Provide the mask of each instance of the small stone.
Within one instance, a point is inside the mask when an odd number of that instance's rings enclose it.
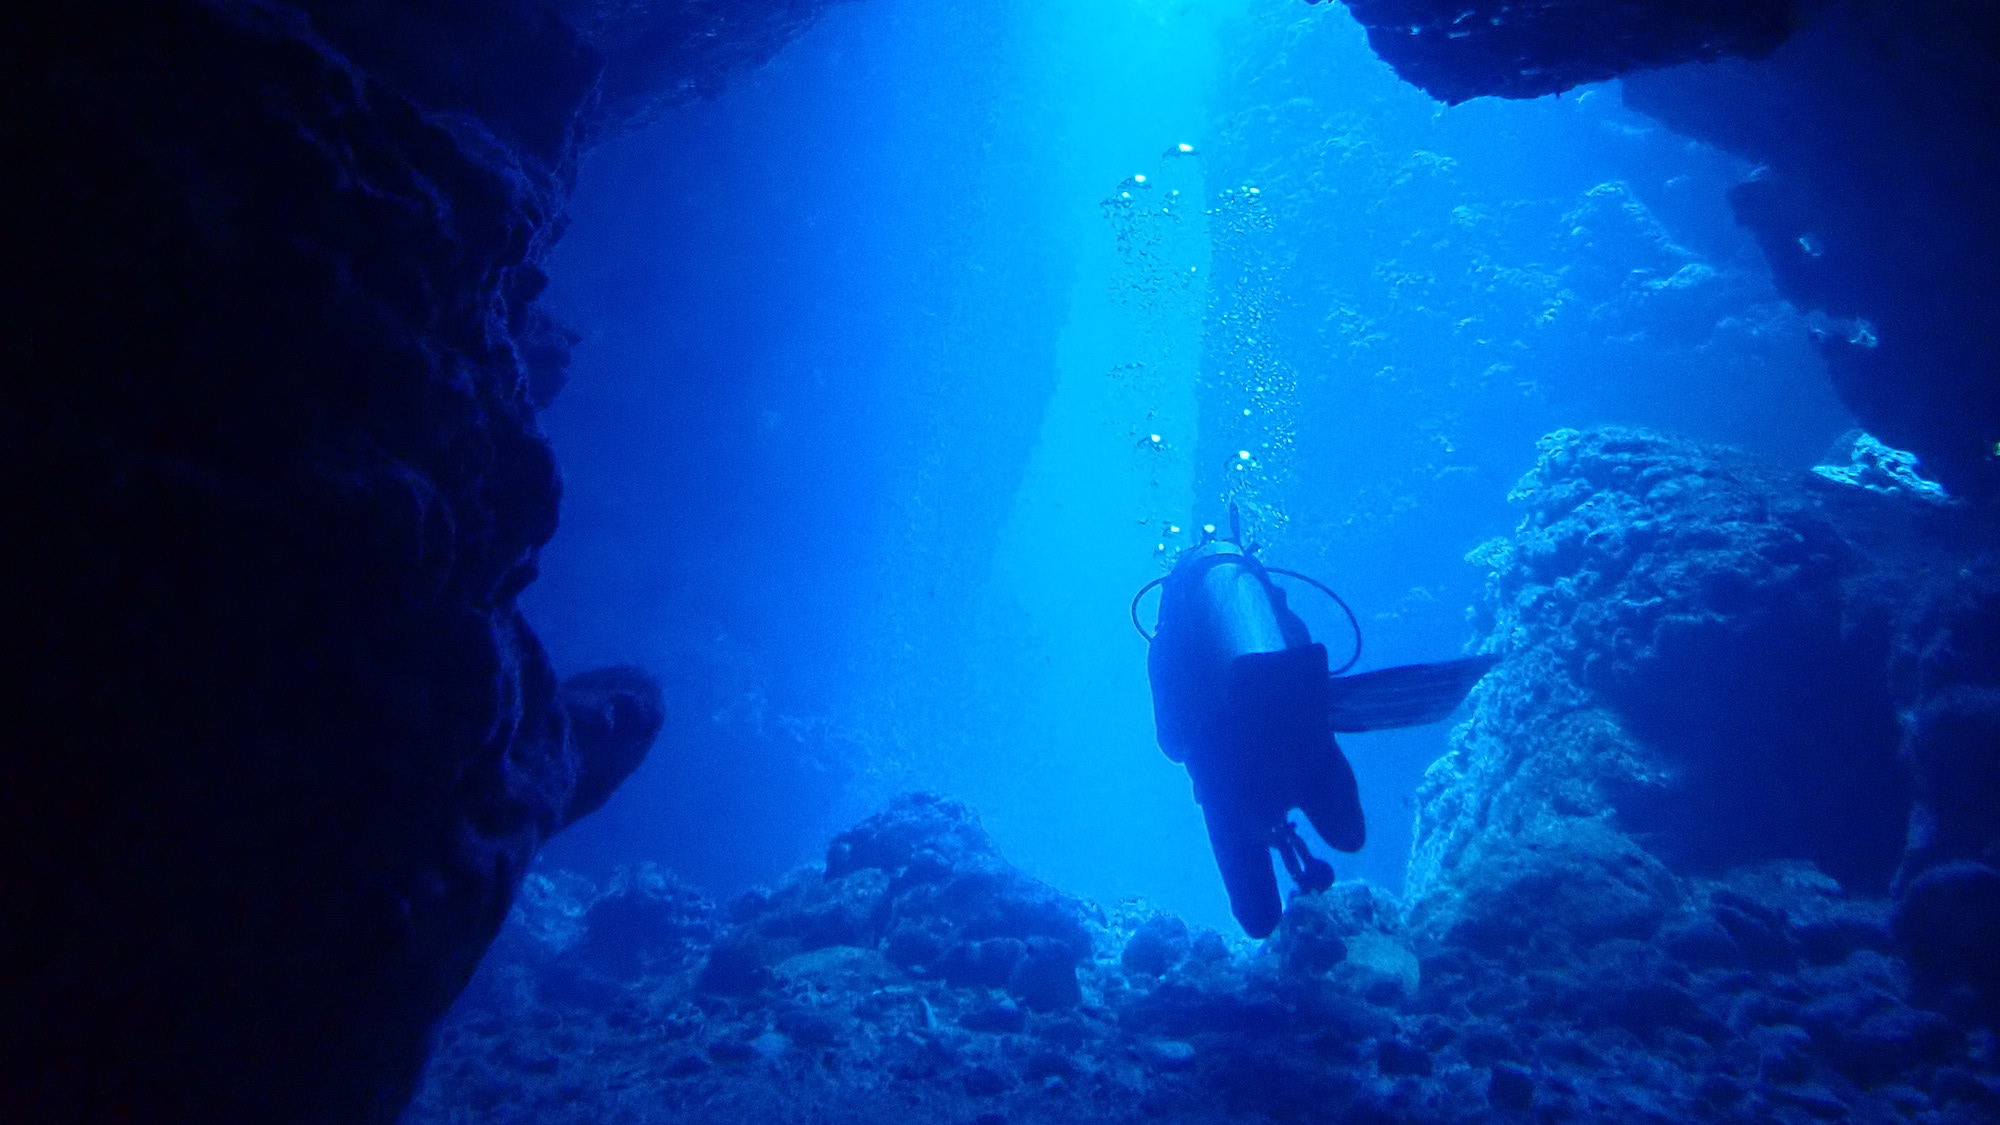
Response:
[[[1430,1055],[1419,1047],[1398,1038],[1388,1038],[1380,1041],[1377,1050],[1377,1063],[1379,1071],[1384,1075],[1407,1075],[1426,1076],[1432,1074],[1433,1066]]]
[[[1715,919],[1734,940],[1750,968],[1769,971],[1788,971],[1796,967],[1797,958],[1780,926],[1783,919],[1773,920],[1733,904],[1718,904],[1714,912]]]
[[[1271,944],[1285,973],[1297,976],[1311,976],[1329,971],[1347,959],[1349,951],[1342,934],[1344,921],[1332,907],[1331,901],[1323,895],[1301,895],[1295,899],[1283,916]]]
[[[1007,983],[1008,991],[1029,1008],[1039,1011],[1048,1011],[1071,1007],[1081,1002],[1082,994],[1076,971],[1076,954],[1067,944],[1042,937],[1035,937],[1028,940],[1026,954],[1014,969]]]
[[[1767,1082],[1788,1083],[1803,1081],[1812,1075],[1813,1065],[1806,1052],[1812,1038],[1804,1029],[1795,1025],[1778,1025],[1757,1029],[1751,1036],[1758,1048],[1760,1074]]]
[[[1191,1043],[1180,1040],[1164,1039],[1147,1042],[1141,1049],[1142,1056],[1151,1064],[1164,1070],[1182,1070],[1192,1065],[1195,1057],[1195,1050]]]
[[[1916,1067],[1946,1061],[1963,1050],[1964,1034],[1946,1018],[1936,1013],[1892,1002],[1873,1012],[1857,1026],[1842,1026],[1834,1034],[1830,1052],[1836,1064],[1845,1075],[1866,1087],[1886,1082]]]
[[[1050,1079],[1064,1081],[1075,1078],[1079,1072],[1079,1060],[1074,1052],[1066,1050],[1041,1049],[1034,1052],[1023,1065],[1023,1072],[1030,1079],[1042,1081],[1045,1086]]]
[[[1845,1120],[1849,1115],[1849,1107],[1828,1088],[1817,1083],[1810,1083],[1772,1092],[1773,1099],[1793,1103],[1813,1116],[1826,1120]]]
[[[1188,927],[1177,917],[1163,915],[1148,920],[1140,925],[1128,941],[1121,955],[1121,962],[1128,970],[1156,977],[1164,975],[1189,954],[1193,944]]]
[[[1932,1106],[1929,1097],[1913,1086],[1903,1083],[1888,1083],[1868,1090],[1868,1100],[1890,1108],[1896,1120],[1915,1120]]]
[[[971,1068],[965,1073],[962,1082],[967,1093],[975,1097],[990,1097],[1003,1093],[1013,1085],[1013,1078],[992,1067],[980,1065]]]
[[[1720,1109],[1727,1108],[1741,1102],[1748,1092],[1744,1084],[1732,1076],[1721,1074],[1711,1074],[1702,1079],[1697,1089],[1697,1096],[1706,1105]]]
[[[1499,1063],[1493,1067],[1487,1090],[1488,1101],[1496,1108],[1519,1111],[1528,1109],[1532,1105],[1534,1097],[1534,1080],[1527,1070],[1513,1064]]]
[[[1091,1028],[1083,1021],[1067,1014],[1043,1019],[1035,1030],[1036,1037],[1067,1052],[1076,1052],[1093,1038]]]
[[[1466,1031],[1462,1038],[1460,1049],[1466,1060],[1474,1066],[1490,1066],[1519,1057],[1519,1049],[1507,1036],[1489,1026],[1479,1026]]]
[[[508,1061],[514,1068],[527,1073],[538,1074],[552,1074],[560,1068],[560,1060],[553,1052],[533,1047],[519,1047],[505,1053],[510,1056]]]
[[[1796,927],[1792,933],[1803,956],[1813,964],[1828,965],[1839,963],[1858,950],[1888,951],[1894,949],[1894,939],[1886,923],[1869,918],[1848,915],[1814,920]]]
[[[1670,957],[1681,964],[1693,969],[1731,968],[1743,963],[1743,954],[1732,935],[1712,918],[1700,917],[1686,920],[1669,927],[1661,935],[1660,944]]]
[[[705,1072],[714,1067],[709,1059],[695,1052],[685,1051],[676,1055],[667,1062],[663,1068],[665,1075],[671,1078],[684,1078]]]
[[[1003,937],[956,945],[945,953],[938,970],[947,982],[957,987],[979,986],[1004,987],[1027,954],[1027,944],[1017,938]]]
[[[847,1022],[836,1014],[814,1008],[794,1007],[781,1010],[775,1020],[778,1031],[799,1042],[815,1046],[831,1046],[846,1038]]]
[[[1419,993],[1422,981],[1420,961],[1407,944],[1391,935],[1373,932],[1360,932],[1345,938],[1346,960],[1335,971],[1356,982],[1360,992],[1372,1003],[1384,1006],[1394,1006]]]
[[[1949,1066],[1938,1069],[1931,1081],[1930,1089],[1939,1102],[1959,1101],[2000,1111],[2000,1081],[1980,1076],[1961,1066]]]
[[[1012,998],[1002,998],[996,1002],[973,1009],[960,1019],[960,1025],[971,1031],[996,1034],[1021,1032],[1026,1025],[1026,1013]]]
[[[771,982],[771,973],[764,965],[754,942],[748,935],[736,935],[717,944],[711,951],[697,981],[698,988],[703,992],[716,995],[747,995],[760,990]]]
[[[1189,958],[1194,961],[1205,964],[1225,963],[1232,958],[1228,945],[1219,934],[1213,931],[1203,931],[1196,935],[1190,949]]]
[[[1406,996],[1406,990],[1402,981],[1397,978],[1378,975],[1369,979],[1363,989],[1363,996],[1369,1003],[1385,1007],[1392,1007],[1400,1003]]]

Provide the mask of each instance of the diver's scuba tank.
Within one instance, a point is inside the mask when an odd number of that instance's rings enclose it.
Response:
[[[1207,535],[1201,542],[1181,552],[1169,574],[1148,584],[1133,598],[1133,623],[1151,644],[1148,657],[1157,733],[1162,749],[1176,761],[1184,761],[1204,746],[1214,747],[1223,733],[1216,727],[1225,714],[1218,704],[1229,696],[1232,671],[1241,659],[1316,647],[1304,622],[1288,607],[1284,592],[1272,580],[1270,571],[1256,556],[1257,546],[1244,542],[1239,511],[1231,504],[1229,536]],[[1139,600],[1155,586],[1161,587],[1157,634],[1148,634],[1137,618]]]
[[[1285,618],[1297,620],[1284,603],[1284,595],[1272,583],[1262,563],[1235,543],[1218,539],[1198,548],[1176,564],[1185,574],[1163,597],[1161,620],[1174,617],[1176,626],[1191,627],[1210,635],[1219,646],[1211,655],[1223,660],[1254,653],[1271,653],[1309,642],[1299,628],[1287,629]],[[1169,610],[1167,599],[1177,603]]]

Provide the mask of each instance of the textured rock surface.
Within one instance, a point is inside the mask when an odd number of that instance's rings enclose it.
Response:
[[[1567,915],[1572,940],[1645,939],[1718,879],[1757,863],[1799,863],[1854,895],[1898,895],[1898,928],[1927,988],[1993,998],[1992,977],[1966,949],[1995,935],[1992,866],[2000,824],[1990,722],[1993,658],[1986,636],[1993,603],[1982,564],[1938,566],[1937,559],[1977,560],[1990,537],[1974,509],[1938,503],[1934,490],[1883,473],[1777,474],[1730,454],[1634,430],[1554,433],[1514,498],[1528,509],[1512,538],[1476,553],[1492,568],[1489,645],[1509,657],[1474,693],[1474,714],[1424,781],[1410,881],[1413,925],[1422,933],[1497,956],[1539,929],[1513,905],[1527,897]]]
[[[570,740],[578,755],[575,783],[563,814],[564,825],[596,811],[643,761],[664,723],[664,698],[658,681],[647,671],[629,665],[591,670],[564,681],[559,698],[569,723]]]
[[[1394,901],[1360,883],[1296,900],[1276,936],[1260,947],[1197,930],[1135,904],[1105,917],[1007,868],[964,807],[933,798],[910,798],[840,837],[820,867],[719,911],[654,872],[631,873],[604,889],[534,876],[503,941],[450,1021],[409,1125],[654,1121],[891,1122],[1461,1122],[1503,1120],[1976,1123],[2000,1107],[2000,1067],[1992,1034],[1916,1005],[1880,899],[1853,898],[1803,864],[1770,864],[1704,883],[1635,916],[1615,889],[1582,890],[1559,907],[1523,892],[1510,902],[1514,933],[1435,941],[1409,932]],[[1036,1005],[984,950],[1028,947],[1058,940],[1072,953],[1073,994]],[[1609,931],[1589,928],[1603,914],[1624,918]]]
[[[643,124],[667,109],[719,93],[733,75],[763,63],[838,0],[719,0],[679,3],[628,0],[295,0],[294,6],[309,14],[315,28],[372,74],[430,111],[469,116],[527,159],[555,167],[571,156],[573,143]]]
[[[13,570],[1,612],[18,655],[9,672],[6,828],[4,1116],[21,1120],[361,1121],[393,1119],[420,1067],[427,1035],[497,931],[535,847],[607,794],[642,755],[661,719],[658,687],[632,670],[559,682],[514,604],[555,524],[559,481],[533,409],[560,381],[566,338],[534,308],[583,112],[596,104],[598,62],[579,38],[529,4],[301,5],[253,0],[178,0],[10,13],[0,43],[0,86],[10,110],[0,149],[15,187],[5,231],[8,391],[0,416]],[[692,89],[776,45],[763,39],[698,51]],[[733,9],[686,28],[692,38],[738,26]]]
[[[1755,858],[1806,857],[1858,886],[1884,888],[1900,854],[1908,789],[1894,756],[1895,720],[1884,672],[1889,637],[1879,621],[1852,619],[1844,591],[1870,564],[1801,483],[1703,448],[1634,431],[1559,432],[1543,442],[1541,460],[1514,495],[1528,509],[1512,540],[1482,556],[1494,567],[1492,646],[1515,657],[1481,694],[1479,712],[1431,783],[1489,805],[1488,816],[1432,818],[1424,864],[1449,862],[1451,832],[1496,815],[1521,826],[1610,811],[1655,854],[1686,868]]]
[[[1989,951],[2000,946],[2000,648],[2000,557],[1989,550],[1970,564],[1932,582],[1907,610],[1894,665],[1898,695],[1905,702],[1902,754],[1911,772],[1916,797],[1908,848],[1898,879],[1900,908],[1898,926],[1926,987],[2000,1016],[2000,965]]]
[[[1433,0],[1348,0],[1374,47],[1404,78],[1449,103],[1485,95],[1531,97],[1624,75],[1627,102],[1680,132],[1716,144],[1760,166],[1731,196],[1739,221],[1757,236],[1780,290],[1799,308],[1823,318],[1814,334],[1843,399],[1870,433],[1922,457],[1927,474],[1960,495],[1991,496],[2000,486],[2000,389],[1993,376],[2000,340],[1988,311],[2000,297],[2000,241],[1989,218],[2000,204],[2000,131],[1993,127],[2000,96],[2000,12],[1982,0],[1951,0],[1915,5],[1879,0],[1805,3],[1535,2],[1440,3]]]
[[[1634,76],[1626,83],[1627,102],[1682,132],[1744,156],[1761,167],[1730,198],[1739,221],[1759,239],[1779,289],[1799,307],[1824,318],[1816,337],[1838,390],[1865,428],[1890,445],[1918,453],[1929,475],[1958,494],[1990,496],[2000,484],[2000,384],[1994,379],[2000,334],[1988,312],[2000,297],[2000,237],[1989,217],[2000,207],[2000,71],[1992,63],[2000,45],[2000,11],[1978,0],[1955,0],[1917,5],[1873,1],[1827,5],[1770,58]]]
[[[746,2],[657,3],[652,0],[557,0],[556,5],[605,63],[597,108],[591,113],[591,128],[599,132],[639,126],[674,106],[718,93],[732,74],[765,62],[783,44],[817,20],[826,8],[842,0],[757,0]]]
[[[1637,70],[1734,55],[1763,55],[1783,41],[1793,26],[1794,0],[1535,0],[1343,0],[1368,31],[1370,45],[1408,81],[1449,104],[1487,95],[1524,98],[1556,93]]]

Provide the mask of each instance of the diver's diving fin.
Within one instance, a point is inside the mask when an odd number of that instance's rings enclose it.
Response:
[[[1423,725],[1446,718],[1462,701],[1477,681],[1498,662],[1499,656],[1488,654],[1441,662],[1407,665],[1358,674],[1331,677],[1328,701],[1329,728],[1336,733],[1353,733]]]

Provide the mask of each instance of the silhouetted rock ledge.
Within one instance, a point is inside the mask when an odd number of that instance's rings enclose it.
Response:
[[[1921,4],[1854,0],[1823,5],[1770,57],[1635,75],[1624,84],[1627,104],[1674,129],[1738,155],[1756,167],[1729,195],[1736,220],[1758,240],[1780,293],[1816,320],[1814,335],[1840,397],[1870,434],[1921,457],[1925,472],[1958,495],[1990,500],[2000,495],[2000,381],[1993,378],[2000,337],[1988,312],[2000,298],[2000,229],[1990,218],[2000,206],[2000,66],[2000,9],[1982,0],[1935,0]]]
[[[1604,854],[1588,860],[1604,876],[1572,884],[1558,903],[1511,883],[1507,925],[1446,932],[1406,927],[1398,902],[1362,883],[1295,900],[1273,940],[1259,945],[1194,928],[1135,903],[1109,914],[1071,899],[1009,868],[962,804],[922,795],[904,798],[834,841],[826,862],[719,909],[649,868],[597,888],[562,876],[531,876],[511,925],[449,1021],[408,1125],[604,1122],[1054,1122],[1915,1121],[1972,1125],[2000,1108],[2000,1064],[1991,1032],[1915,1004],[1881,897],[1851,896],[1803,862],[1748,865],[1725,879],[1688,880],[1670,897]]]
[[[1622,76],[1627,104],[1680,132],[1744,157],[1756,168],[1730,197],[1738,221],[1756,237],[1782,294],[1817,321],[1812,331],[1841,398],[1871,434],[1922,457],[1927,474],[1963,497],[2000,497],[2000,382],[1992,377],[2000,340],[1988,311],[2000,302],[2000,229],[1989,219],[2000,207],[2000,67],[2000,10],[1985,0],[1724,0],[1346,0],[1374,50],[1406,80],[1450,104],[1481,96],[1536,97]]]
[[[535,306],[580,139],[618,127],[626,115],[713,89],[731,69],[766,56],[821,5],[796,1],[751,14],[736,6],[569,5],[578,27],[526,0],[400,0],[396,4],[162,0],[154,3],[16,6],[0,26],[0,153],[11,187],[3,237],[7,395],[0,397],[10,575],[0,607],[9,634],[0,943],[0,1116],[10,1121],[352,1122],[393,1120],[410,1093],[430,1033],[498,929],[537,846],[606,796],[643,756],[662,719],[659,686],[636,669],[592,673],[563,685],[514,605],[556,523],[559,477],[534,415],[561,384],[570,336]],[[652,72],[604,63],[628,34],[652,36]],[[616,109],[599,94],[610,73],[622,74]]]
[[[1481,96],[1528,98],[1559,93],[1582,84],[1607,80],[1637,70],[1730,56],[1766,54],[1785,40],[1797,20],[1795,0],[1735,0],[1720,3],[1677,0],[1343,0],[1367,31],[1370,46],[1407,81],[1451,105]]]

